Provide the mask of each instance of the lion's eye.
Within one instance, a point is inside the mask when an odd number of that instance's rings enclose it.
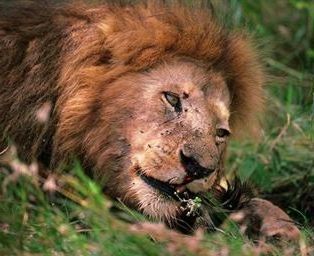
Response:
[[[224,138],[229,136],[230,135],[230,131],[226,129],[222,128],[218,128],[216,131],[216,136],[218,136],[220,138]]]
[[[164,96],[166,100],[171,106],[175,108],[175,111],[180,112],[182,110],[181,103],[179,96],[171,92],[164,92]]]

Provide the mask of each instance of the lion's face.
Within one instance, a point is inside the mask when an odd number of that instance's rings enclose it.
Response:
[[[228,122],[229,116],[229,106],[230,102],[228,89],[222,77],[217,73],[194,63],[185,61],[179,61],[171,63],[166,63],[134,78],[132,83],[137,84],[138,92],[133,112],[125,126],[125,134],[130,146],[129,154],[129,162],[123,175],[126,190],[122,199],[126,202],[137,205],[143,212],[151,216],[163,219],[170,219],[180,212],[179,202],[175,197],[183,197],[192,192],[208,191],[214,183],[221,169],[222,158],[230,130]]]

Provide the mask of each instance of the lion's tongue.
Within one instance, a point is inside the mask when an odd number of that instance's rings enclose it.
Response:
[[[187,188],[187,184],[193,181],[193,180],[190,176],[186,176],[182,184],[176,186],[176,188],[175,188],[177,193],[182,193],[182,192],[186,191]]]
[[[179,193],[181,193],[185,191],[186,189],[186,185],[178,185],[176,188],[176,192]]]

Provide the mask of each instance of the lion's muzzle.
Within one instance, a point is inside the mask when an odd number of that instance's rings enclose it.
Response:
[[[216,170],[216,166],[212,165],[209,167],[205,167],[200,164],[193,156],[190,156],[186,155],[181,149],[180,154],[180,159],[182,166],[183,164],[184,169],[189,177],[193,180],[197,179],[201,179],[207,177]]]

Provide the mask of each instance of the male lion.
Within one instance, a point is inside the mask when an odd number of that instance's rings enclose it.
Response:
[[[227,143],[231,134],[258,132],[257,116],[263,105],[263,93],[264,73],[254,48],[247,37],[240,33],[229,32],[217,24],[208,10],[197,7],[187,7],[178,1],[155,1],[132,5],[116,5],[107,3],[102,5],[69,4],[60,6],[50,6],[33,3],[15,5],[14,1],[9,4],[2,4],[0,12],[0,133],[3,139],[10,138],[16,146],[20,157],[27,162],[36,160],[53,169],[75,157],[79,158],[88,173],[104,187],[104,192],[113,198],[120,198],[125,204],[155,218],[170,222],[185,213],[181,203],[191,203],[190,199],[199,193],[210,191],[218,185],[222,176]],[[277,212],[282,219],[290,220],[282,211],[269,203],[268,208]],[[42,115],[43,108],[50,112],[47,121]],[[287,222],[287,228],[296,228]]]

